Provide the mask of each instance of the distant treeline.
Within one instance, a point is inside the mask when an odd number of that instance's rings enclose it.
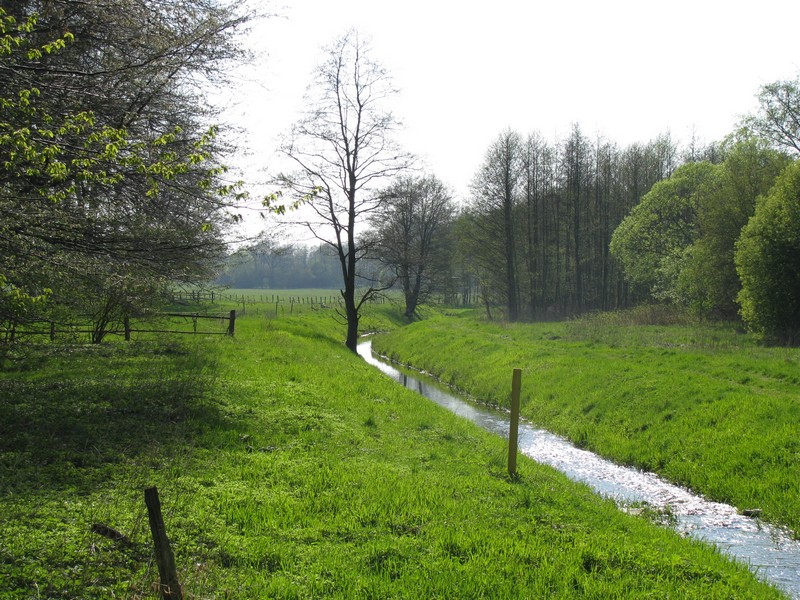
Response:
[[[229,257],[223,272],[217,279],[217,283],[224,286],[241,289],[339,289],[342,280],[341,269],[337,258],[324,246],[313,248],[298,246],[277,247],[267,243],[262,243],[238,251]]]

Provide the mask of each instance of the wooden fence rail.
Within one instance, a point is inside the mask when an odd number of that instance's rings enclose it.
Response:
[[[124,317],[122,329],[116,328],[105,331],[105,335],[123,335],[126,341],[130,341],[131,333],[143,333],[205,335],[224,335],[235,336],[236,310],[232,310],[226,315],[206,315],[195,313],[161,313],[155,316],[178,318],[182,317],[192,319],[192,331],[172,329],[151,329],[131,327],[130,317]],[[87,323],[59,323],[44,320],[25,323],[12,323],[5,333],[7,340],[13,342],[17,337],[43,335],[49,336],[51,341],[55,340],[58,334],[85,335],[92,336],[96,331],[92,329],[85,329]],[[197,324],[198,319],[208,319],[228,322],[225,331],[198,331]],[[46,330],[35,330],[24,328],[28,326],[34,326],[38,324],[48,325]]]

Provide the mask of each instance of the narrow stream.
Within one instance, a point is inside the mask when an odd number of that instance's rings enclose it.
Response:
[[[592,453],[575,447],[563,438],[521,421],[519,431],[519,451],[537,461],[555,467],[572,479],[586,484],[602,495],[612,498],[623,505],[635,502],[645,503],[654,509],[670,511],[675,518],[677,531],[715,545],[723,551],[746,564],[760,577],[781,589],[792,598],[800,599],[800,543],[792,539],[787,532],[742,515],[732,506],[709,501],[686,490],[662,480],[656,475],[617,465]],[[509,427],[508,414],[466,402],[422,375],[408,375],[372,353],[370,340],[358,345],[358,352],[366,361],[408,388],[416,391],[436,403],[494,433],[507,437]]]

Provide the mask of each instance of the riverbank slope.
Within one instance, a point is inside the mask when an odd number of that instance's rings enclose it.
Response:
[[[618,462],[658,473],[711,499],[734,505],[743,510],[760,509],[762,517],[800,533],[800,349],[765,347],[725,326],[644,325],[627,322],[625,315],[607,315],[565,323],[511,324],[488,322],[468,311],[451,317],[436,316],[375,338],[374,350],[427,371],[482,401],[508,406],[512,368],[523,369],[522,414],[533,423],[568,438],[578,445]]]

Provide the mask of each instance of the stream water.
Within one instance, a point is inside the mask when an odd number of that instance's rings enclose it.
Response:
[[[675,527],[679,532],[715,545],[724,552],[744,563],[760,577],[787,593],[791,598],[800,599],[800,542],[793,540],[787,532],[742,515],[732,506],[709,501],[682,488],[669,483],[652,474],[617,465],[592,453],[575,447],[563,438],[521,421],[519,428],[519,451],[539,462],[556,468],[572,479],[585,483],[602,495],[612,498],[624,506],[633,503],[644,503],[653,509],[667,511],[675,517]],[[416,391],[436,403],[494,433],[507,437],[509,428],[509,414],[462,400],[439,384],[421,374],[409,375],[372,353],[370,340],[358,345],[358,352],[366,361],[408,388]]]

